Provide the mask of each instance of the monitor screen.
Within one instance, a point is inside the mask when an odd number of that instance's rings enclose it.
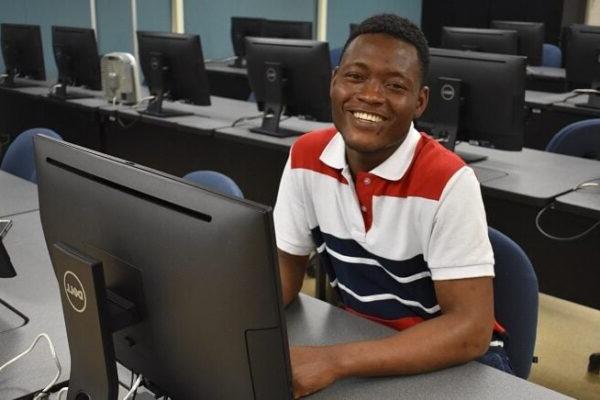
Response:
[[[271,20],[266,20],[264,23],[264,37],[292,39],[306,39],[308,40],[313,38],[312,31],[312,22],[304,21]]]
[[[484,146],[507,150],[521,150],[523,146],[524,124],[524,110],[526,63],[526,57],[445,49],[430,48],[431,60],[426,85],[430,87],[430,95],[428,107],[422,117],[417,121],[417,125],[434,136],[441,136],[439,129],[456,128],[456,139]],[[453,150],[454,144],[451,137],[451,143],[447,145]]]
[[[249,36],[256,37],[264,37],[264,28],[265,18],[235,17],[231,17],[231,37],[234,54],[236,57],[235,63],[231,66],[236,67],[245,67],[245,37]]]
[[[291,399],[291,381],[287,336],[282,301],[271,208],[206,190],[176,177],[64,142],[38,135],[35,142],[41,222],[60,290],[71,355],[70,393],[84,392],[92,399],[108,399],[93,385],[99,377],[109,376],[101,386],[116,385],[113,373],[106,373],[114,364],[114,358],[137,374],[143,374],[145,385],[158,394],[174,399]],[[114,317],[126,314],[123,307],[128,304],[138,317],[128,322]],[[110,363],[94,362],[103,352]],[[100,335],[104,338],[97,352],[94,342]],[[105,324],[92,317],[104,314]],[[101,313],[98,308],[111,311]]]
[[[522,55],[527,57],[527,65],[538,66],[542,64],[543,45],[545,36],[544,26],[543,22],[502,21],[495,20],[491,22],[491,28],[497,29],[517,31],[518,39],[518,49],[517,54]]]
[[[327,43],[318,41],[268,38],[257,38],[247,37],[246,44],[249,84],[256,96],[257,102],[260,110],[264,110],[263,127],[252,131],[277,136],[288,136],[297,135],[304,132],[289,131],[279,128],[279,119],[282,112],[288,115],[301,115],[320,121],[331,122],[331,110],[329,96],[329,90],[331,75],[329,48]]]
[[[518,43],[517,32],[513,30],[487,29],[452,27],[442,27],[442,43],[441,47],[451,49],[507,54],[517,54],[518,48]]]
[[[588,88],[593,87],[597,89],[600,87],[600,27],[580,24],[575,24],[568,27],[565,32],[565,48],[564,61],[566,73],[566,79],[570,89],[581,88]]]
[[[66,86],[84,86],[90,89],[97,90],[101,90],[100,59],[98,52],[95,33],[94,29],[56,26],[52,26],[52,42],[55,59],[58,71],[58,78],[59,90],[55,90],[55,94],[59,97],[73,98],[82,96],[66,93]]]
[[[150,92],[155,98],[144,112],[153,116],[166,117],[185,114],[175,110],[163,109],[162,104],[164,97],[173,100],[181,100],[198,105],[211,105],[209,85],[205,67],[200,37],[196,34],[190,34],[138,31],[137,36],[139,49],[140,65]]]
[[[2,84],[6,86],[18,86],[14,81],[14,77],[24,77],[37,80],[46,80],[41,34],[39,25],[33,25],[13,24],[1,23],[0,28],[1,47],[6,71],[6,76]]]

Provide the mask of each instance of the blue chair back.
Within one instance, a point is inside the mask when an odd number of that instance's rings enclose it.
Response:
[[[331,68],[334,69],[339,65],[340,60],[342,51],[342,47],[341,47],[330,50],[330,56]]]
[[[495,314],[496,320],[508,331],[508,339],[505,344],[505,348],[511,361],[511,364],[516,375],[524,379],[528,377],[530,372],[535,344],[538,316],[538,283],[536,274],[530,261],[522,249],[508,237],[495,229],[489,227],[489,238],[493,248],[495,259],[495,275],[494,284]]]
[[[544,43],[543,45],[542,62],[542,66],[554,67],[559,68],[562,66],[562,53],[561,49],[557,46],[552,44]]]
[[[580,157],[600,160],[600,119],[587,119],[589,120],[580,121],[573,123],[563,128],[557,133],[553,137],[546,147],[546,151],[556,153]]]
[[[199,170],[188,173],[182,178],[184,179],[193,182],[210,190],[235,197],[244,198],[242,191],[232,179],[225,175],[215,171],[207,170]]]
[[[60,135],[50,129],[42,128],[33,128],[20,133],[9,146],[0,165],[0,169],[4,171],[35,183],[37,182],[33,144],[33,136],[41,134],[57,139],[62,139]]]

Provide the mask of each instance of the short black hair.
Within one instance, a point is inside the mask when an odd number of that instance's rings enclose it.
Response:
[[[340,60],[341,60],[347,48],[354,39],[363,34],[375,34],[379,33],[386,34],[413,45],[417,50],[421,73],[421,84],[423,84],[428,71],[430,59],[429,50],[426,38],[420,28],[407,19],[394,14],[379,14],[370,17],[361,22],[350,34],[345,44],[341,53]]]

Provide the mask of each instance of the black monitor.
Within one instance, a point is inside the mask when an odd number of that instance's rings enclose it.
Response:
[[[176,110],[163,108],[163,101],[165,97],[171,100],[181,100],[198,105],[211,105],[208,80],[205,68],[200,36],[195,34],[138,31],[137,35],[141,68],[151,94],[155,96],[143,113],[159,117],[169,117],[190,114]]]
[[[249,36],[256,37],[260,37],[264,36],[264,24],[266,20],[263,18],[237,17],[231,17],[231,37],[234,54],[236,57],[235,62],[230,66],[238,68],[244,68],[246,64],[245,53],[245,37]]]
[[[315,120],[327,122],[331,122],[331,109],[329,97],[329,90],[331,75],[329,48],[328,43],[320,41],[267,38],[257,38],[247,37],[246,44],[249,84],[256,96],[259,109],[264,111],[262,127],[250,129],[251,131],[279,137],[292,136],[304,133],[285,129],[279,127],[280,117],[282,113],[289,115],[300,115]]]
[[[67,93],[66,86],[83,86],[93,90],[101,90],[100,59],[98,52],[95,32],[93,29],[72,27],[52,26],[52,41],[54,56],[58,71],[58,83],[53,90],[53,95],[63,99],[93,97],[90,95]]]
[[[442,28],[442,34],[441,47],[451,49],[507,54],[517,54],[518,48],[518,39],[517,32],[513,30],[488,29],[453,27],[446,26]]]
[[[425,112],[417,122],[417,126],[443,141],[449,149],[454,150],[455,140],[465,141],[473,144],[505,150],[517,151],[522,149],[524,132],[524,110],[526,63],[526,57],[498,54],[431,48],[431,59],[426,84],[430,89],[429,103]],[[473,161],[465,154],[466,161]]]
[[[598,89],[600,86],[600,27],[580,24],[574,24],[565,29],[565,48],[564,61],[566,73],[566,79],[570,89],[583,88],[591,88]]]
[[[312,22],[304,21],[273,20],[266,20],[264,23],[264,37],[292,39],[305,39],[307,40],[312,39]]]
[[[14,77],[22,77],[42,81],[46,79],[41,35],[39,25],[9,24],[3,22],[0,26],[0,32],[2,53],[6,70],[6,74],[0,85],[8,87],[17,87],[32,86],[31,84],[15,83]]]
[[[12,226],[12,221],[8,219],[0,219],[0,278],[8,278],[16,276],[16,272],[12,264],[9,256],[3,243],[3,239]]]
[[[38,135],[35,145],[41,220],[46,242],[59,286],[71,357],[69,398],[116,400],[117,381],[114,360],[144,377],[144,384],[157,394],[174,399],[291,399],[291,378],[287,337],[274,239],[271,208],[248,201],[212,192],[173,176],[146,168],[81,147]]]
[[[506,21],[495,20],[491,22],[491,28],[497,29],[517,31],[518,39],[518,49],[517,54],[522,55],[527,57],[527,64],[533,66],[538,66],[542,64],[543,45],[545,36],[545,26],[543,22]]]

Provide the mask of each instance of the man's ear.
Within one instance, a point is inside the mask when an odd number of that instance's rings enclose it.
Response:
[[[424,86],[419,89],[419,92],[417,102],[417,107],[415,108],[414,117],[416,119],[420,117],[425,110],[428,104],[429,97],[429,93],[430,91],[428,86]]]
[[[333,89],[333,87],[334,81],[337,75],[339,68],[339,66],[337,66],[333,69],[330,83],[330,95],[331,97],[331,92]]]

